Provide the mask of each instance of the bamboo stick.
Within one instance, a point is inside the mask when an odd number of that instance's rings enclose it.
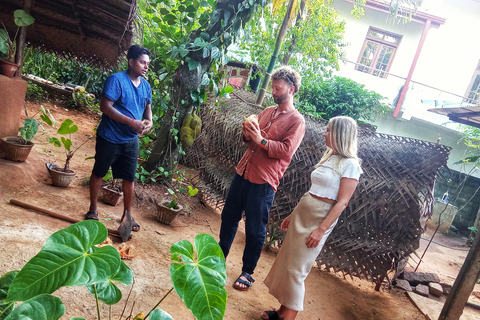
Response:
[[[57,213],[50,210],[38,207],[15,199],[11,199],[10,202],[11,204],[27,209],[40,212],[48,215],[55,218],[63,220],[68,222],[75,223],[82,221],[82,220],[77,219]],[[116,230],[108,228],[107,227],[108,233],[109,235],[121,238],[120,233]]]

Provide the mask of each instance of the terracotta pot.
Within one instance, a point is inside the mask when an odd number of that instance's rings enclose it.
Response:
[[[15,73],[19,67],[20,66],[12,62],[2,59],[0,59],[0,74],[4,75],[11,78],[15,75]]]
[[[170,200],[164,200],[159,203],[157,203],[157,207],[158,211],[157,218],[159,221],[165,224],[170,225],[170,224],[173,220],[183,208],[183,206],[177,204],[174,208],[169,208],[169,206],[171,202]]]
[[[5,153],[5,158],[9,160],[22,162],[26,160],[31,150],[34,145],[31,141],[27,141],[26,144],[22,143],[24,140],[20,137],[4,137],[2,139],[4,147]]]
[[[119,204],[123,199],[123,192],[114,190],[112,189],[108,186],[105,186],[101,189],[103,189],[103,202],[110,205],[115,206]]]
[[[55,186],[67,188],[75,176],[75,172],[71,170],[65,172],[61,170],[63,169],[55,166],[52,166],[48,168],[52,179],[52,184]]]

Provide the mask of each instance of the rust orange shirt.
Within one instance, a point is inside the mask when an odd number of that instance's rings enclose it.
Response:
[[[268,151],[252,141],[243,141],[248,145],[248,149],[238,164],[236,169],[237,173],[252,183],[259,184],[267,183],[276,191],[280,180],[288,166],[292,157],[302,141],[305,131],[305,121],[302,115],[295,109],[283,112],[278,112],[276,105],[267,108],[258,115],[258,120],[262,135],[268,142]]]

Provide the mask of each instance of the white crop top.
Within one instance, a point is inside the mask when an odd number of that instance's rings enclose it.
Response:
[[[350,158],[344,158],[338,155],[332,155],[329,159],[322,164],[311,173],[311,180],[312,184],[309,192],[314,195],[321,197],[337,200],[337,197],[340,185],[341,178],[352,178],[358,180],[362,172],[362,170],[357,160]]]

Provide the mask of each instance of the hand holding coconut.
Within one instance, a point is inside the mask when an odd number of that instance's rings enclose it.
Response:
[[[246,118],[242,124],[242,132],[246,139],[248,140],[252,140],[259,145],[264,138],[261,133],[260,127],[258,121],[258,117],[255,115],[250,115],[250,116]]]

